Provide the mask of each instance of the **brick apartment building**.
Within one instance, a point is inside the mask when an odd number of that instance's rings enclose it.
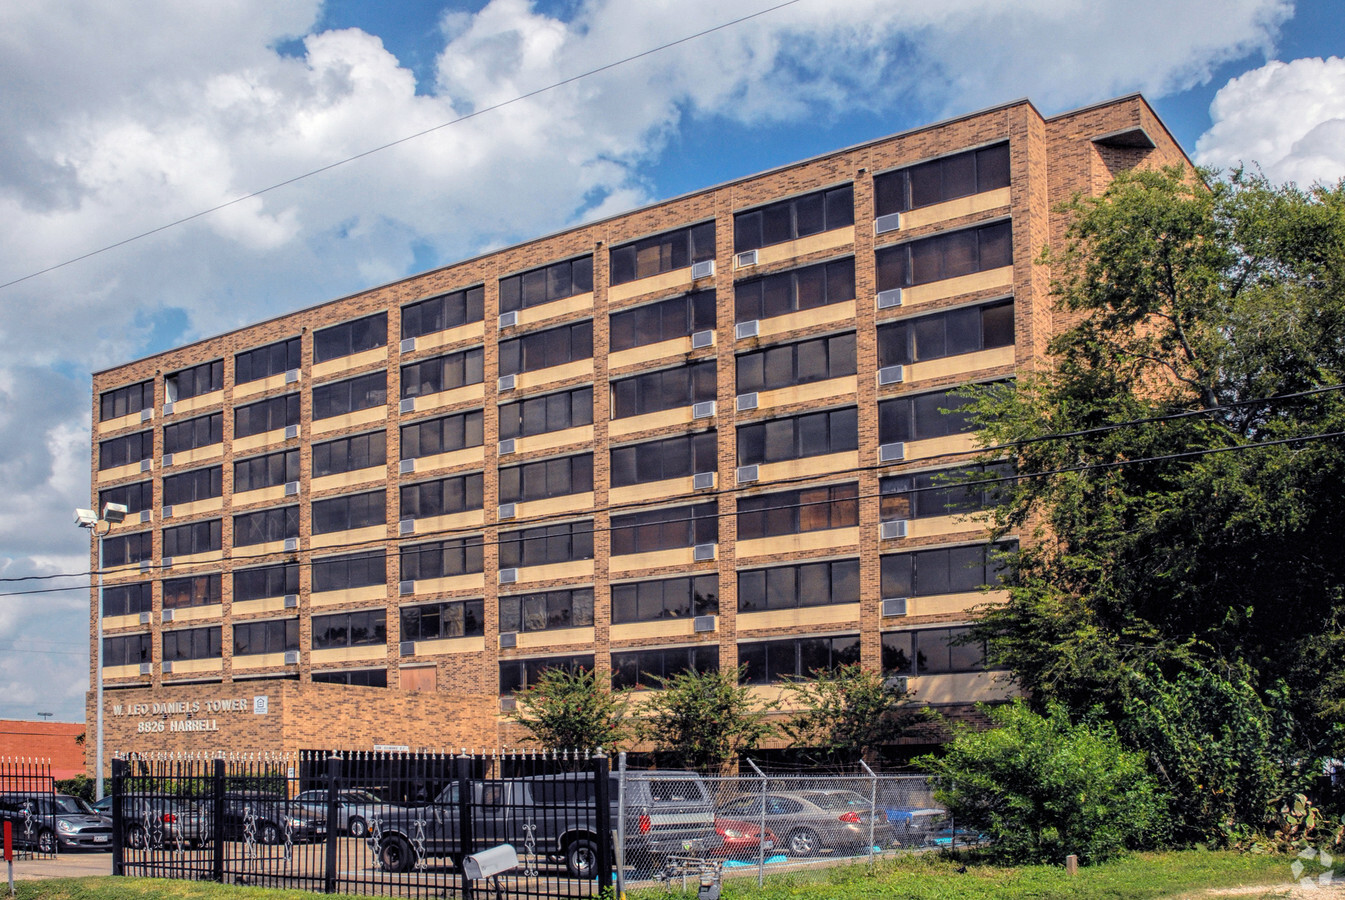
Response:
[[[1077,192],[1097,192],[1121,168],[1189,163],[1142,97],[1132,96],[1046,119],[1026,100],[877,140],[481,256],[94,374],[92,500],[126,502],[132,514],[106,538],[105,675],[108,750],[509,746],[519,738],[504,716],[510,695],[548,665],[595,667],[627,686],[687,667],[739,666],[764,693],[783,677],[850,660],[908,678],[921,701],[952,711],[1008,693],[1003,673],[987,672],[976,649],[954,643],[994,575],[984,530],[971,513],[981,501],[937,477],[972,461],[976,444],[949,390],[1034,370],[1060,321],[1048,298],[1048,272],[1032,261],[1066,224],[1051,208]]]

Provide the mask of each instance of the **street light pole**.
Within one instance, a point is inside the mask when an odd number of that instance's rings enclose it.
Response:
[[[104,596],[103,576],[104,562],[104,539],[113,525],[124,521],[127,511],[126,504],[105,503],[101,515],[91,510],[79,509],[75,510],[75,525],[89,530],[97,545],[97,607],[95,611],[96,631],[95,664],[96,714],[96,763],[96,801],[104,798],[104,732],[103,671],[103,630]]]

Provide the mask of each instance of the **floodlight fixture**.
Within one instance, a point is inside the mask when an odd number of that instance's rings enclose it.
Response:
[[[128,508],[126,504],[112,502],[104,503],[101,519],[110,524],[117,524],[123,522],[128,512]]]
[[[74,522],[78,527],[87,528],[93,528],[98,522],[99,518],[95,510],[80,508],[74,510]]]

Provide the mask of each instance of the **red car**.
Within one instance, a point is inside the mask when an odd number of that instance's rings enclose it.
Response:
[[[717,844],[707,847],[707,854],[716,856],[729,857],[745,855],[756,855],[762,847],[760,824],[732,819],[716,818],[715,825]],[[775,844],[775,836],[768,827],[764,834],[764,849],[768,851],[773,849]]]

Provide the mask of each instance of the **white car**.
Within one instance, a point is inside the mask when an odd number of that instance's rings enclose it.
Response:
[[[339,831],[346,832],[354,837],[363,837],[368,833],[370,820],[385,820],[389,819],[389,810],[396,808],[366,790],[348,790],[338,794],[337,816],[334,822]],[[294,798],[294,802],[314,811],[325,813],[327,809],[328,792],[320,789],[301,792]]]

